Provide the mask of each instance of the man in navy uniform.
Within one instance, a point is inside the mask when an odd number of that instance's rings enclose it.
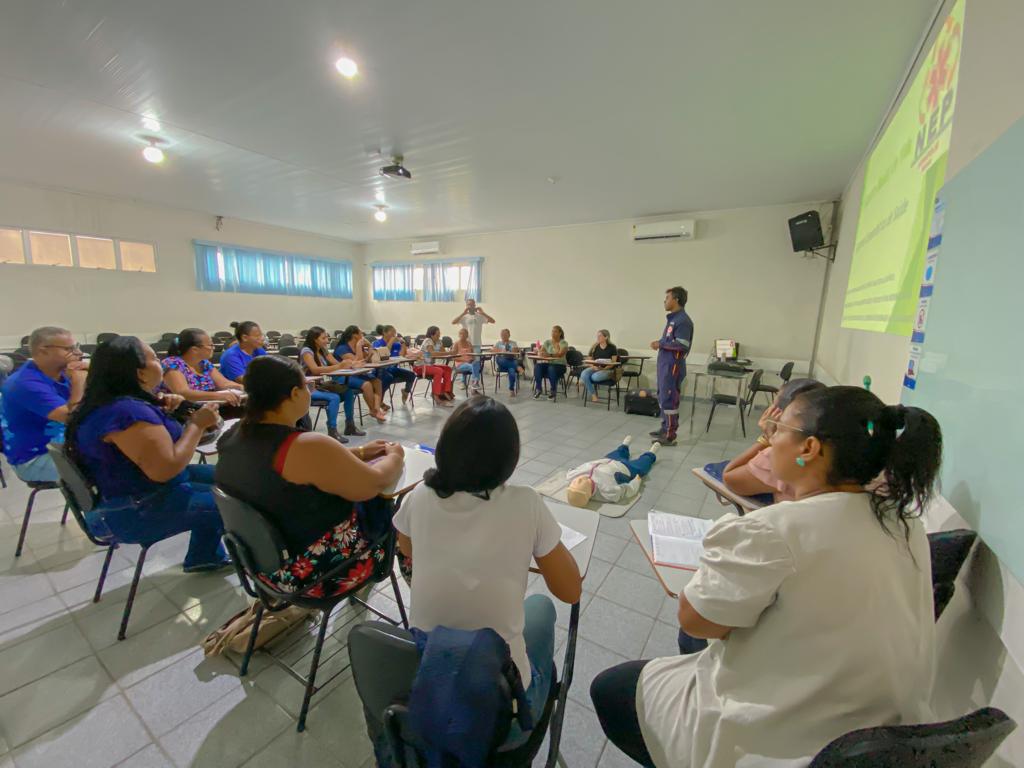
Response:
[[[681,392],[686,373],[686,359],[691,347],[693,335],[693,324],[685,309],[688,294],[684,288],[677,286],[666,291],[664,305],[667,315],[665,328],[660,338],[650,344],[651,349],[658,351],[657,362],[657,383],[659,403],[662,415],[661,430],[650,433],[661,445],[674,446],[678,427]]]

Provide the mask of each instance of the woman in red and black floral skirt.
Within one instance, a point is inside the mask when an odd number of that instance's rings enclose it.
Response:
[[[218,487],[262,511],[280,530],[289,549],[284,568],[259,576],[282,591],[299,592],[345,560],[358,559],[345,575],[316,587],[307,596],[322,597],[353,589],[369,579],[386,555],[382,547],[371,546],[391,525],[391,504],[376,497],[395,481],[402,471],[403,453],[400,445],[377,440],[351,450],[322,433],[300,431],[293,425],[308,412],[310,397],[302,371],[294,361],[276,355],[253,359],[244,378],[248,400],[245,418],[221,438],[215,476]]]

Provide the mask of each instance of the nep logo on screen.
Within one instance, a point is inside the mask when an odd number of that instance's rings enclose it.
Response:
[[[922,171],[926,170],[938,155],[938,139],[951,125],[955,100],[955,84],[961,47],[962,24],[951,15],[946,20],[933,47],[928,61],[925,66],[925,79],[918,106],[918,118],[919,128],[916,139],[913,163]]]

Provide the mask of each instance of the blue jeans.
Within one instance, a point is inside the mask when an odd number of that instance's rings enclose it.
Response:
[[[337,415],[343,402],[346,422],[352,422],[354,418],[354,404],[358,391],[350,387],[343,395],[331,392],[317,390],[311,393],[311,401],[326,404],[326,415],[328,428],[337,429]]]
[[[547,378],[550,385],[550,392],[556,392],[559,379],[564,375],[566,368],[564,365],[556,365],[545,362],[537,362],[534,366],[534,389],[538,392],[542,390],[542,380]]]
[[[511,391],[515,390],[518,377],[518,361],[516,358],[504,356],[497,356],[495,359],[496,366],[499,372],[507,374],[508,378],[509,390]]]
[[[480,384],[480,379],[482,364],[482,358],[475,358],[472,363],[457,363],[454,372],[458,374],[462,374],[464,383],[468,374],[473,384]]]
[[[382,391],[386,391],[397,381],[404,382],[404,392],[411,392],[413,386],[417,378],[415,373],[411,369],[394,366],[382,370],[380,375],[382,387]]]
[[[605,456],[608,458],[623,463],[629,471],[628,476],[622,473],[617,473],[615,480],[620,483],[627,483],[637,476],[644,477],[649,473],[656,460],[656,455],[650,451],[646,452],[631,460],[628,446],[622,444]]]
[[[150,545],[186,531],[191,531],[190,543],[184,559],[184,567],[190,567],[223,561],[227,556],[221,541],[223,525],[213,497],[214,465],[190,465],[186,468],[189,480],[144,495],[105,499],[86,516],[87,524],[95,534],[104,536],[112,534],[120,543]]]
[[[551,687],[554,668],[554,630],[556,619],[556,611],[551,599],[545,595],[535,594],[527,598],[524,603],[525,623],[523,633],[527,654],[531,667],[531,679],[526,691],[526,697],[536,723],[544,709]],[[517,722],[513,722],[506,744],[522,736]]]
[[[24,482],[57,482],[58,474],[52,459],[47,452],[20,464],[13,465],[14,473]]]
[[[613,372],[609,370],[596,370],[588,368],[583,371],[581,376],[581,380],[588,396],[593,397],[596,393],[595,383],[608,381],[613,378]]]

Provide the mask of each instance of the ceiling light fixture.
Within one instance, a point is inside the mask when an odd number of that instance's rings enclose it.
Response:
[[[161,125],[157,118],[148,113],[142,116],[142,125],[148,130],[157,132],[161,131]]]
[[[338,72],[347,79],[353,79],[358,73],[358,65],[354,60],[348,57],[341,57],[335,62],[335,66]]]
[[[386,198],[385,193],[383,189],[378,189],[375,193],[375,198],[378,202],[382,203],[386,203]]]
[[[154,164],[161,164],[165,159],[165,154],[159,145],[165,143],[161,138],[152,136],[144,136],[140,138],[148,144],[143,150],[142,154],[145,160]]]
[[[386,222],[388,217],[386,212],[387,206],[385,205],[379,204],[374,207],[377,209],[374,214],[374,218],[377,222],[382,223]]]

